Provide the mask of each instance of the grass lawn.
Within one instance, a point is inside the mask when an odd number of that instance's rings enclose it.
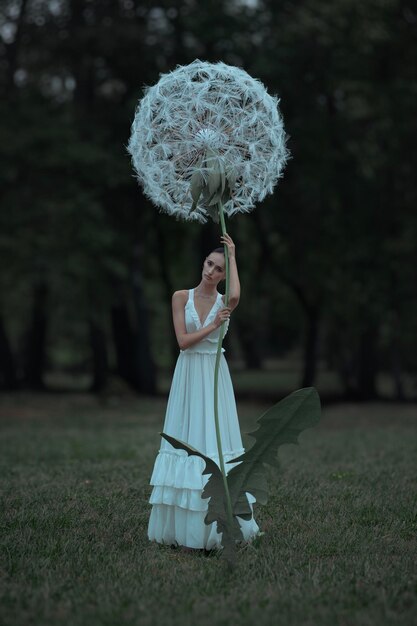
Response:
[[[148,482],[159,441],[165,405],[162,399],[115,398],[102,403],[88,394],[44,395],[20,394],[0,397],[1,427],[0,451],[2,504],[1,509],[0,612],[1,626],[98,625],[119,626],[156,624],[210,626],[225,625],[344,626],[396,624],[406,626],[416,623],[417,609],[416,535],[417,527],[416,476],[417,463],[416,406],[388,404],[336,405],[325,408],[320,426],[301,435],[301,445],[281,448],[281,470],[271,472],[271,495],[268,505],[257,510],[256,517],[266,535],[239,552],[236,570],[228,572],[221,557],[187,553],[150,543],[146,537],[150,489]],[[239,404],[242,430],[250,430],[264,407]]]

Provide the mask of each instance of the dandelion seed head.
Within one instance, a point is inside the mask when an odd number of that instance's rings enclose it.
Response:
[[[269,94],[261,82],[253,78],[242,69],[221,63],[208,63],[197,60],[186,66],[179,66],[172,72],[161,75],[157,84],[147,88],[137,107],[128,148],[138,180],[143,186],[145,194],[164,211],[181,219],[206,222],[210,212],[202,199],[196,210],[190,211],[193,203],[189,183],[194,172],[199,171],[205,181],[208,175],[207,153],[218,159],[230,182],[231,194],[223,208],[228,216],[252,210],[256,203],[272,192],[282,173],[289,155],[286,146],[286,138],[278,98]]]
[[[209,148],[214,151],[220,150],[225,151],[227,143],[227,138],[225,134],[214,128],[201,128],[197,133],[195,137],[195,146],[196,150],[206,149]]]

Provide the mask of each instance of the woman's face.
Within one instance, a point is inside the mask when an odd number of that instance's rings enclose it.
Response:
[[[207,257],[204,262],[202,273],[202,277],[207,283],[216,285],[225,278],[225,260],[224,255],[218,252],[211,252]]]

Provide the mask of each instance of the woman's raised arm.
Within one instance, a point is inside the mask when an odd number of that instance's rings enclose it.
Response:
[[[229,300],[228,305],[232,311],[238,305],[240,298],[240,284],[235,253],[235,245],[231,237],[226,233],[221,239],[222,243],[226,245],[228,249],[229,265]]]
[[[188,296],[188,291],[176,291],[172,297],[172,306],[173,322],[178,345],[181,350],[185,350],[195,344],[202,340],[217,328],[230,316],[231,308],[227,307],[219,310],[213,322],[195,332],[187,333],[185,323],[185,315],[184,308],[186,304]]]

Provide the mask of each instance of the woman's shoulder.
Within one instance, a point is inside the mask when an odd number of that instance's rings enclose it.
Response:
[[[188,298],[189,292],[188,288],[183,290],[179,290],[174,292],[172,297],[172,301],[175,302],[185,302]]]

